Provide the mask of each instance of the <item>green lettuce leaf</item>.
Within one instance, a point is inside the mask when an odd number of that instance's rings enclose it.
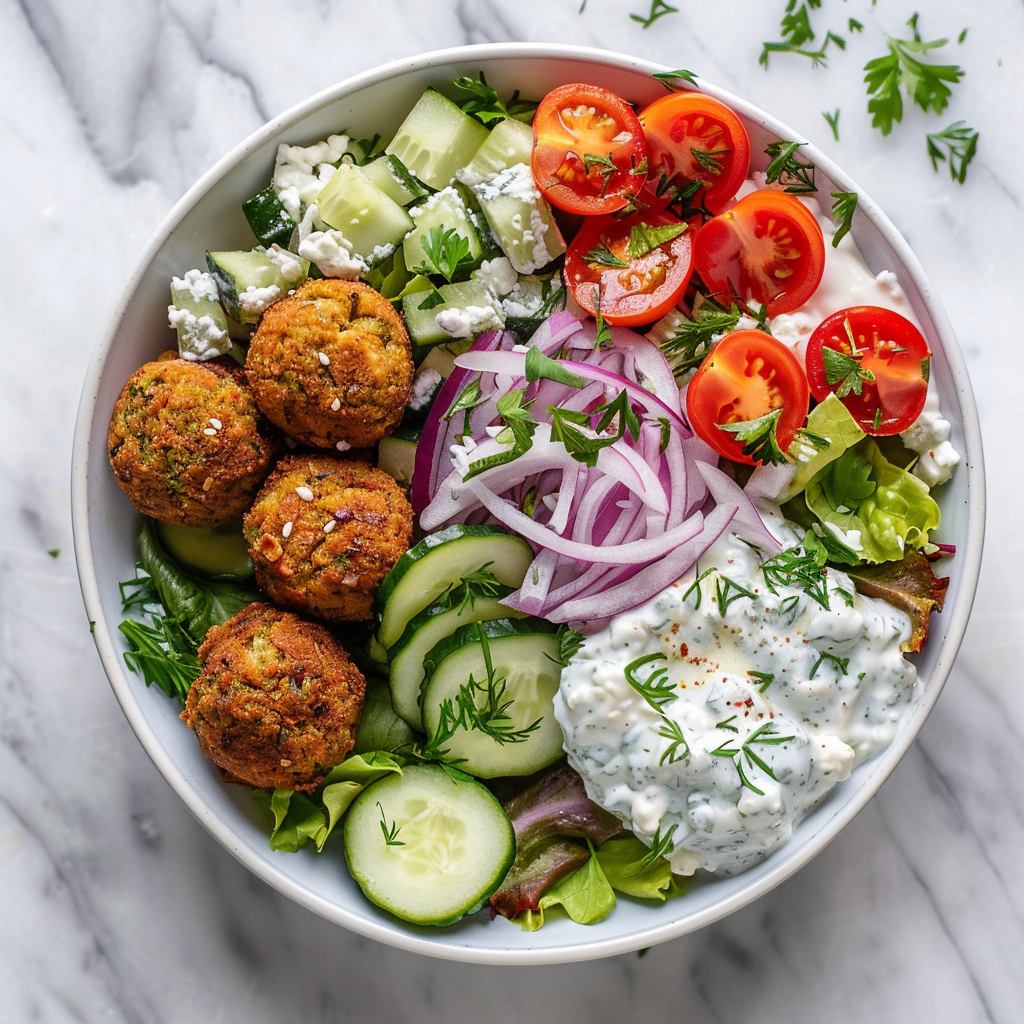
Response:
[[[538,911],[525,910],[514,920],[526,931],[534,931],[542,927],[546,910],[560,905],[573,921],[582,924],[592,924],[604,920],[615,906],[615,896],[591,844],[591,856],[582,866],[557,882],[540,898]]]
[[[651,850],[635,836],[625,834],[605,841],[597,850],[596,856],[608,882],[613,889],[634,897],[656,899],[664,901],[681,895],[687,890],[686,882],[678,876],[673,875],[668,861],[661,856],[652,863],[642,863]]]
[[[334,768],[311,796],[288,789],[254,790],[255,800],[274,815],[274,824],[269,845],[272,850],[295,853],[309,841],[313,841],[319,853],[336,825],[356,796],[370,783],[387,774],[402,773],[403,760],[386,751],[375,751],[351,756]]]
[[[809,481],[824,468],[865,437],[863,431],[843,404],[835,395],[831,394],[809,414],[807,425],[797,436],[788,452],[796,467],[796,471],[790,482],[777,499],[780,504],[785,502],[805,489]]]
[[[808,482],[805,492],[807,506],[823,524],[825,530],[841,531],[837,536],[847,546],[857,552],[861,560],[874,563],[901,560],[907,548],[921,546],[927,541],[929,531],[939,524],[940,512],[927,487],[920,479],[887,461],[873,440],[865,439],[830,463]],[[851,532],[860,535],[855,540]]]

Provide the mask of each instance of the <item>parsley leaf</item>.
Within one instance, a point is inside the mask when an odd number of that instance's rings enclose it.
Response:
[[[440,305],[444,304],[445,300],[439,290],[435,289],[429,292],[422,302],[418,304],[417,308],[421,310],[428,310]]]
[[[547,379],[573,387],[578,388],[585,386],[588,382],[583,378],[562,366],[560,362],[545,355],[537,347],[530,347],[526,353],[525,366],[525,372],[526,380],[532,382],[542,378]]]
[[[513,95],[507,104],[503,103],[495,90],[487,84],[482,71],[478,81],[465,75],[455,79],[453,84],[462,91],[470,93],[471,97],[460,104],[462,110],[488,127],[506,118],[511,118],[531,124],[538,103],[520,99],[518,89]]]
[[[965,73],[959,66],[951,64],[933,64],[922,59],[923,55],[948,43],[946,38],[925,42],[921,38],[917,28],[917,14],[908,23],[914,31],[914,39],[908,40],[887,36],[888,53],[867,63],[864,68],[869,99],[868,110],[872,115],[872,125],[880,129],[883,135],[888,135],[892,129],[893,122],[901,122],[903,114],[901,88],[905,88],[912,101],[926,112],[930,109],[939,115],[947,106],[951,93],[950,84],[957,84]]]
[[[469,464],[463,479],[468,480],[487,469],[512,462],[530,449],[537,424],[529,412],[532,400],[524,403],[525,390],[520,389],[509,392],[497,401],[497,410],[507,425],[495,438],[500,443],[513,443],[509,450],[479,459]]]
[[[839,385],[835,390],[836,397],[842,399],[852,393],[858,396],[862,394],[864,381],[875,381],[875,374],[870,370],[863,368],[857,358],[827,346],[822,346],[822,352],[826,381],[831,386]]]
[[[945,161],[947,157],[940,147],[945,146],[948,154],[951,179],[964,185],[968,166],[976,154],[979,137],[979,133],[970,128],[961,120],[950,125],[940,132],[927,135],[928,152],[934,170],[938,171],[938,161]]]
[[[844,236],[849,232],[858,201],[858,193],[836,192],[830,193],[835,201],[832,207],[832,216],[836,226],[836,230],[832,238],[832,246],[837,247]]]
[[[744,442],[742,453],[762,464],[782,464],[788,461],[786,454],[779,446],[777,434],[777,425],[783,411],[781,407],[772,412],[752,420],[716,425],[721,430],[733,434],[738,441]]]
[[[631,227],[629,240],[626,249],[626,253],[630,259],[638,259],[658,247],[674,239],[686,231],[688,227],[687,223],[672,224],[657,226],[642,222]]]
[[[430,228],[429,235],[420,235],[420,240],[430,264],[423,263],[412,269],[414,273],[418,273],[426,275],[439,274],[450,282],[457,273],[474,262],[470,249],[469,240],[458,233],[456,229],[436,226]]]

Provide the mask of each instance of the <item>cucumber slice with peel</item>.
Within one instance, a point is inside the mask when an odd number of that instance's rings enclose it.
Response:
[[[410,621],[402,635],[389,651],[391,698],[395,712],[414,728],[423,731],[423,723],[420,709],[420,698],[425,670],[424,661],[435,645],[463,626],[474,622],[521,616],[523,615],[499,603],[500,599],[513,592],[510,587],[503,587],[495,597],[477,596],[462,607],[439,603],[423,610]]]
[[[529,775],[555,762],[563,753],[563,734],[553,714],[553,699],[559,685],[561,665],[557,627],[544,620],[531,617],[520,619],[503,619],[465,625],[441,641],[427,654],[421,704],[424,729],[431,740],[465,771],[482,778]],[[445,704],[459,721],[450,735],[445,732]],[[459,704],[469,698],[479,714],[474,722]]]
[[[468,164],[457,173],[458,179],[468,185],[479,184],[499,172],[519,163],[530,165],[533,143],[533,130],[531,126],[512,118],[506,118],[495,126]]]
[[[196,571],[208,577],[238,580],[247,580],[253,576],[254,569],[240,520],[235,520],[227,524],[215,527],[195,527],[159,522],[155,523],[161,542],[172,557],[189,571]]]
[[[426,537],[404,554],[378,588],[375,604],[381,617],[377,640],[388,650],[400,638],[407,624],[416,614],[434,603],[438,597],[452,585],[486,565],[502,584],[515,588],[521,586],[527,570],[534,557],[533,550],[526,541],[497,526],[469,526],[456,524]]]
[[[344,823],[344,848],[349,871],[369,900],[403,920],[420,925],[446,926],[481,908],[503,880],[515,857],[515,836],[512,824],[496,798],[482,784],[434,765],[411,765],[370,785],[355,798]]]
[[[305,282],[309,269],[309,261],[292,253],[282,250],[271,252],[258,248],[250,251],[211,251],[206,253],[207,265],[216,282],[227,314],[240,323],[257,323],[265,308]]]
[[[413,222],[406,211],[368,178],[360,167],[342,163],[317,196],[317,206],[321,219],[332,228],[340,231],[355,253],[372,265],[387,257],[389,247],[396,246],[413,226]]]

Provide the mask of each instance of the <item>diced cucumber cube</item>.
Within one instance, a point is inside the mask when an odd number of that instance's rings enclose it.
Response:
[[[331,227],[341,232],[354,254],[360,256],[371,266],[383,259],[413,226],[413,222],[405,210],[377,186],[372,183],[360,167],[343,163],[319,193],[316,201],[320,218]]]
[[[228,333],[227,319],[219,300],[217,284],[211,274],[195,269],[187,272],[183,278],[173,277],[170,292],[171,304],[168,308],[169,323],[177,332],[179,352],[183,358],[197,360],[209,359],[227,353],[233,345]]]
[[[479,280],[472,279],[465,282],[444,285],[435,291],[427,291],[408,294],[403,298],[403,311],[409,333],[414,345],[427,346],[449,341],[454,338],[471,339],[489,329],[502,327],[504,321],[500,306],[495,304],[485,285]],[[438,292],[442,301],[436,302]]]
[[[467,164],[488,136],[487,129],[460,109],[457,105],[434,90],[428,88],[420,98],[399,129],[394,139],[386,149],[386,153],[397,156],[414,176],[436,190],[443,188],[451,182],[457,170]]]
[[[361,168],[369,180],[384,192],[395,202],[404,207],[416,201],[426,198],[430,193],[408,170],[397,156],[384,154]]]
[[[242,203],[242,210],[255,236],[260,244],[267,247],[277,244],[283,247],[287,247],[295,227],[294,222],[279,199],[274,187],[271,185]]]
[[[414,227],[404,240],[403,247],[406,266],[414,270],[425,264],[429,273],[440,273],[441,269],[433,261],[428,254],[424,243],[429,241],[431,229],[437,227],[442,231],[453,230],[469,243],[469,256],[474,264],[483,255],[483,248],[462,199],[454,189],[448,187],[432,196],[420,206],[410,211],[414,222]]]
[[[537,189],[529,165],[517,164],[473,187],[485,216],[501,247],[518,273],[529,274],[546,265],[567,249],[552,216],[550,208]]]
[[[467,166],[458,171],[459,180],[469,185],[479,184],[501,171],[520,163],[530,166],[533,143],[533,128],[513,118],[506,118],[495,126]]]
[[[249,251],[207,252],[207,264],[220,292],[221,298],[228,315],[240,323],[256,323],[267,307],[303,283],[309,272],[309,261],[276,246],[268,250],[260,248]]]

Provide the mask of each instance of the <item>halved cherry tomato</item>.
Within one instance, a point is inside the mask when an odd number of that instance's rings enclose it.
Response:
[[[865,432],[873,436],[891,435],[907,429],[921,413],[927,396],[931,351],[920,331],[908,320],[894,311],[874,306],[859,306],[840,310],[823,321],[811,335],[806,352],[807,375],[812,394],[819,402],[834,392]],[[826,348],[837,354],[826,357]]]
[[[730,295],[743,301],[755,300],[766,305],[769,318],[793,311],[805,303],[820,284],[825,262],[825,250],[822,232],[815,218],[799,200],[781,191],[760,190],[743,198],[732,208],[708,221],[701,229],[694,242],[694,268],[713,293]]]
[[[627,194],[637,193],[645,182],[647,146],[639,120],[629,105],[610,91],[589,84],[569,84],[552,90],[540,103],[534,119],[534,144],[532,154],[532,171],[538,187],[550,203],[567,211],[580,214],[607,214],[623,208],[628,202]]]
[[[643,211],[620,219],[611,216],[587,218],[570,246],[565,258],[564,279],[576,302],[592,315],[599,312],[610,323],[628,326],[653,322],[674,306],[685,290],[691,274],[691,226],[664,212]],[[630,242],[634,234],[660,227],[683,227],[683,231],[673,238],[639,255],[642,245]]]
[[[721,455],[735,462],[750,464],[778,461],[744,452],[744,446],[751,446],[733,431],[722,430],[722,425],[734,425],[759,420],[781,410],[776,421],[767,425],[765,442],[775,441],[775,452],[786,453],[806,419],[810,398],[808,383],[799,361],[788,347],[759,330],[741,330],[727,334],[714,346],[689,383],[686,393],[687,416],[695,433]]]
[[[735,195],[749,170],[750,144],[746,131],[735,113],[717,100],[696,92],[676,92],[657,99],[638,115],[648,143],[649,185],[658,185],[663,175],[676,186],[700,181],[702,187],[691,200],[692,205],[699,206],[701,202],[712,213],[720,213]]]

